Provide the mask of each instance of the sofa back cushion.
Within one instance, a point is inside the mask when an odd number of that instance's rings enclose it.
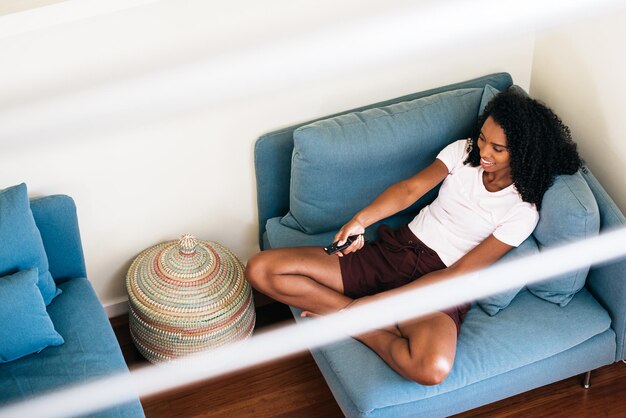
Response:
[[[289,212],[280,222],[286,226],[311,234],[334,230],[340,227],[390,185],[414,175],[433,161],[440,150],[453,141],[470,136],[476,121],[483,93],[483,88],[471,88],[445,92],[414,100],[347,114],[315,122],[297,129],[294,133],[294,149],[292,159]],[[437,191],[433,191],[406,210],[414,212],[434,199]]]
[[[87,277],[75,202],[71,197],[57,194],[31,199],[30,204],[34,219],[41,236],[49,264],[49,271],[57,284],[71,278]]]
[[[554,183],[546,192],[543,199],[539,222],[533,234],[536,239],[541,250],[562,245],[569,242],[597,235],[600,227],[600,219],[598,206],[594,196],[581,173],[578,172],[572,175],[562,175],[557,177]],[[587,267],[546,280],[528,285],[528,289],[535,295],[543,299],[563,306],[567,305],[574,295],[583,288],[590,267]]]

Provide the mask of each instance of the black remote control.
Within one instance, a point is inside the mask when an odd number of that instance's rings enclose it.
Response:
[[[344,244],[340,246],[338,244],[339,240],[333,243],[328,246],[323,248],[325,252],[329,255],[333,254],[339,251],[341,251],[345,249],[353,243],[360,235],[356,235],[352,236],[349,236]]]

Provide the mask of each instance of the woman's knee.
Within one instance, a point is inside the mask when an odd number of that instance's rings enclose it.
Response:
[[[255,255],[248,260],[244,273],[246,278],[251,285],[258,290],[264,290],[268,283],[269,273],[267,256],[262,252]]]
[[[423,356],[408,363],[403,369],[405,377],[420,384],[428,386],[437,385],[443,382],[449,374],[452,368],[452,361],[444,356],[442,355],[426,355],[428,356]]]

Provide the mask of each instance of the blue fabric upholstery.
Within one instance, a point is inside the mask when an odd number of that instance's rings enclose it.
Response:
[[[74,278],[59,285],[64,291],[48,308],[49,314],[57,330],[65,338],[65,344],[57,347],[50,347],[35,356],[28,356],[0,366],[0,385],[3,389],[0,399],[0,405],[10,401],[26,398],[48,390],[71,384],[76,384],[117,373],[123,373],[128,371],[107,317],[87,278]],[[139,400],[92,415],[96,417],[128,417],[143,416]]]
[[[294,131],[294,149],[292,161],[290,199],[290,211],[281,222],[285,225],[312,234],[338,229],[389,186],[399,181],[410,177],[431,163],[442,148],[454,140],[469,137],[474,129],[484,89],[474,88],[449,91],[409,101],[325,119],[299,128]],[[433,192],[412,205],[404,212],[415,212],[434,196]]]
[[[542,203],[539,222],[533,234],[538,242],[540,249],[554,247],[570,242],[597,235],[600,227],[599,210],[594,196],[583,176],[579,172],[573,175],[565,175],[559,176],[545,194]],[[583,288],[590,266],[582,269],[540,282],[532,283],[527,286],[530,291],[537,296],[548,301],[564,306],[568,303],[576,292]]]
[[[615,333],[610,329],[566,351],[517,369],[477,382],[472,385],[413,402],[393,404],[376,410],[362,411],[355,406],[334,371],[329,365],[323,353],[317,349],[311,351],[313,356],[345,416],[371,418],[377,417],[412,418],[417,416],[433,418],[450,416],[548,384],[595,369],[610,363],[615,345]]]
[[[47,347],[63,344],[63,338],[55,331],[54,326],[47,312],[43,298],[37,285],[38,272],[35,268],[0,278],[0,329],[0,363],[11,361],[30,354],[37,353]]]
[[[370,349],[353,339],[344,340],[319,349],[351,401],[359,411],[364,413],[435,397],[511,371],[526,366],[568,350],[610,329],[610,319],[607,313],[588,292],[583,290],[565,308],[546,302],[525,291],[519,293],[511,305],[496,316],[490,317],[480,309],[474,308],[470,310],[461,329],[453,371],[442,384],[434,386],[424,386],[408,381],[395,373]]]
[[[612,318],[612,327],[617,335],[616,361],[626,359],[626,302],[626,258],[615,262],[592,267],[587,278],[587,287],[601,304],[606,308]],[[582,174],[594,195],[600,211],[601,232],[603,232],[626,227],[626,219],[615,203],[590,171]]]
[[[54,297],[60,293],[57,289],[49,271],[48,259],[43,244],[40,232],[35,223],[29,203],[26,185],[24,183],[0,191],[0,243],[0,276],[14,273],[21,270],[37,268],[39,273],[37,285],[40,290],[46,305],[50,303]]]
[[[526,290],[521,291],[506,309],[501,310],[496,316],[488,316],[509,300],[514,291],[481,310],[475,307],[470,311],[462,328],[453,372],[441,385],[426,387],[402,379],[386,365],[373,352],[354,340],[347,340],[311,351],[341,408],[347,416],[377,417],[382,416],[447,416],[603,366],[626,356],[626,259],[620,261],[591,268],[585,282],[576,281],[566,289],[575,293],[570,303],[563,307],[541,299]],[[289,187],[294,126],[262,136],[255,146],[255,159],[259,213],[259,231],[263,248],[303,245],[324,245],[331,241],[335,231],[312,234],[286,226],[279,221],[288,211]],[[540,242],[545,246],[555,245],[556,234],[571,226],[564,213],[570,209],[562,204],[559,188],[564,185],[570,188],[570,181],[560,179],[553,193],[548,213],[544,218],[544,228],[515,251],[538,251],[530,242]],[[625,217],[589,171],[581,174],[599,207],[600,232],[626,226]],[[463,84],[461,88],[483,87],[490,83],[495,89],[486,88],[481,98],[481,109],[495,90],[503,90],[512,85],[510,77],[493,76],[481,77],[479,86]],[[588,195],[577,203],[588,210],[587,203]],[[371,240],[375,233],[370,227],[365,235]],[[331,202],[340,201],[343,196],[338,192]],[[417,93],[407,100],[430,95]],[[437,91],[449,91],[452,86],[446,86]],[[368,107],[387,106],[389,102]],[[383,221],[399,221],[400,217]],[[296,320],[301,320],[294,308]],[[585,286],[577,293],[578,286]],[[508,257],[515,257],[514,251]]]

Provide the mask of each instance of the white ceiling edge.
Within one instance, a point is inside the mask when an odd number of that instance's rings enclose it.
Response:
[[[69,23],[96,16],[103,15],[163,0],[66,0],[61,2],[42,6],[36,8],[0,16],[0,39],[6,38],[51,27],[56,25]]]

